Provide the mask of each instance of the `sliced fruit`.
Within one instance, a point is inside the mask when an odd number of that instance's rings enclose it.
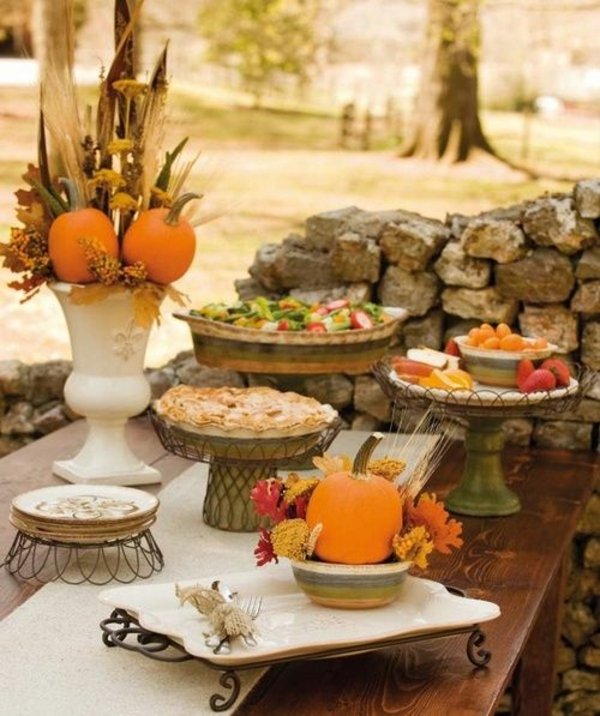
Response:
[[[523,390],[523,386],[528,377],[535,371],[535,367],[532,361],[528,359],[522,359],[519,363],[517,367],[517,375],[516,379],[517,385],[519,389]]]
[[[426,377],[430,375],[433,369],[431,365],[415,361],[407,358],[399,357],[392,358],[392,366],[398,375],[410,375]]]
[[[446,372],[438,369],[434,369],[430,376],[421,378],[419,380],[419,385],[428,388],[436,388],[448,390],[457,390],[465,388],[464,381],[462,382],[454,378]]]
[[[551,371],[555,377],[557,386],[564,387],[570,385],[571,374],[568,365],[563,360],[556,358],[548,358],[541,364],[541,368]]]
[[[444,373],[445,376],[449,378],[456,383],[460,384],[462,388],[469,389],[473,389],[474,383],[472,376],[467,372],[463,370],[459,369],[447,369]]]
[[[553,373],[549,370],[542,368],[538,368],[533,371],[524,382],[521,388],[522,392],[529,393],[540,391],[548,391],[554,389],[556,386],[556,379]]]
[[[414,348],[407,351],[406,357],[411,360],[430,365],[431,367],[440,369],[446,367],[448,360],[448,356],[442,352],[427,348]]]

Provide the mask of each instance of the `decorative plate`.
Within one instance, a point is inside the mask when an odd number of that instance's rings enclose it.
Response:
[[[482,406],[495,404],[505,407],[511,407],[536,404],[549,400],[557,400],[576,394],[579,388],[579,382],[572,377],[568,386],[547,391],[539,391],[531,393],[525,393],[519,390],[496,386],[480,384],[476,382],[473,389],[460,389],[451,391],[438,388],[428,388],[402,380],[392,369],[388,375],[391,383],[405,390],[406,394],[416,397],[426,397],[446,404]]]
[[[408,317],[408,312],[401,308],[385,308],[386,312],[393,316],[392,320],[368,329],[358,329],[327,333],[310,332],[264,331],[227,324],[184,313],[174,313],[175,317],[188,323],[192,334],[196,358],[200,364],[228,368],[244,372],[282,374],[321,374],[335,372],[354,374],[367,372],[372,364],[384,355],[392,337],[401,322]]]
[[[213,654],[212,649],[205,644],[203,633],[208,627],[207,620],[189,605],[181,607],[175,595],[175,584],[138,585],[107,590],[98,596],[104,604],[127,611],[138,620],[143,628],[166,635],[179,644],[190,654],[226,668],[264,662],[275,659],[303,655],[310,656],[331,647],[374,648],[401,635],[434,634],[461,627],[469,627],[499,617],[499,607],[491,602],[455,596],[438,583],[425,579],[407,576],[398,600],[380,608],[350,611],[327,608],[312,603],[297,587],[291,573],[279,565],[234,574],[205,577],[179,583],[183,587],[197,584],[210,585],[215,578],[225,582],[243,598],[247,596],[263,596],[263,608],[256,622],[259,633],[257,647],[248,647],[236,639],[229,654]]]
[[[132,488],[113,486],[72,484],[68,485],[45,487],[19,495],[13,499],[12,506],[16,514],[23,517],[30,516],[38,522],[43,521],[53,524],[77,525],[86,524],[111,525],[134,519],[142,520],[156,511],[159,504],[158,498],[146,492]]]

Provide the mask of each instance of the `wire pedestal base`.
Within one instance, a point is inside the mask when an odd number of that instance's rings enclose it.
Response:
[[[166,635],[149,631],[139,625],[136,619],[123,609],[114,609],[109,618],[100,622],[103,643],[109,647],[120,647],[159,661],[180,662],[195,659],[216,670],[220,671],[219,684],[231,693],[225,695],[215,692],[209,699],[209,704],[212,711],[217,712],[225,711],[233,706],[239,697],[241,686],[239,671],[293,662],[355,654],[365,651],[369,651],[461,634],[469,634],[466,646],[466,653],[469,660],[475,667],[485,667],[491,659],[491,652],[481,648],[486,636],[479,625],[449,629],[440,632],[418,635],[406,635],[377,642],[370,642],[364,646],[324,647],[310,655],[284,656],[265,661],[247,663],[228,668],[221,665],[214,664],[210,660],[188,654],[181,645],[173,641]],[[455,594],[465,594],[458,590],[453,590]]]
[[[124,584],[132,582],[138,578],[144,579],[162,570],[164,563],[163,555],[150,530],[148,529],[133,536],[102,542],[85,544],[70,542],[63,542],[31,536],[19,530],[2,564],[12,575],[22,580],[42,584],[54,581],[60,581],[70,584],[90,583],[97,585],[104,585],[114,581]]]
[[[196,433],[171,425],[151,411],[150,416],[152,424],[164,448],[171,453],[190,460],[209,464],[209,475],[203,509],[203,521],[210,526],[224,530],[240,532],[253,532],[258,530],[260,521],[254,510],[250,497],[250,492],[259,480],[276,477],[278,469],[302,469],[307,460],[324,452],[341,429],[341,420],[337,420],[317,433],[277,438],[267,438],[243,439]]]

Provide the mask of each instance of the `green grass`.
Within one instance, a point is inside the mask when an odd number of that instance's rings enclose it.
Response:
[[[211,300],[231,300],[234,296],[233,280],[245,277],[256,250],[264,242],[279,242],[291,232],[302,232],[305,219],[312,214],[351,205],[370,210],[402,208],[443,219],[447,213],[473,213],[535,197],[546,191],[569,190],[572,184],[548,179],[534,181],[496,162],[482,162],[452,167],[400,159],[380,132],[375,138],[379,151],[343,151],[337,147],[339,126],[334,112],[312,107],[272,106],[257,110],[246,95],[212,90],[188,91],[174,85],[170,95],[169,108],[170,120],[164,148],[172,148],[185,136],[189,136],[189,154],[203,149],[189,188],[206,192],[206,211],[218,210],[222,217],[198,228],[198,249],[193,267],[178,285],[198,306]],[[14,193],[27,162],[35,162],[37,91],[0,89],[0,240],[6,236],[14,214]],[[32,361],[65,355],[66,339],[60,316],[53,306],[53,299],[45,292],[23,307],[13,291],[7,288],[8,272],[0,268],[0,305],[3,311],[5,333],[1,358],[14,357]],[[535,120],[531,156],[533,162],[555,175],[585,176],[597,175],[599,133],[597,123],[566,118],[561,121]],[[484,113],[484,124],[495,147],[514,162],[519,160],[521,119],[517,114]],[[190,347],[188,332],[175,321],[166,320],[149,352],[149,363],[159,365],[178,350]],[[29,325],[42,314],[44,330],[32,337]],[[172,306],[166,305],[165,316]]]

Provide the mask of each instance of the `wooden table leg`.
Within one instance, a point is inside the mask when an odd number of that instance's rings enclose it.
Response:
[[[550,584],[549,588],[520,660],[517,665],[513,676],[512,687],[512,713],[516,716],[550,716],[553,702],[556,678],[555,668],[564,608],[565,587],[569,569],[568,558],[564,557]]]

